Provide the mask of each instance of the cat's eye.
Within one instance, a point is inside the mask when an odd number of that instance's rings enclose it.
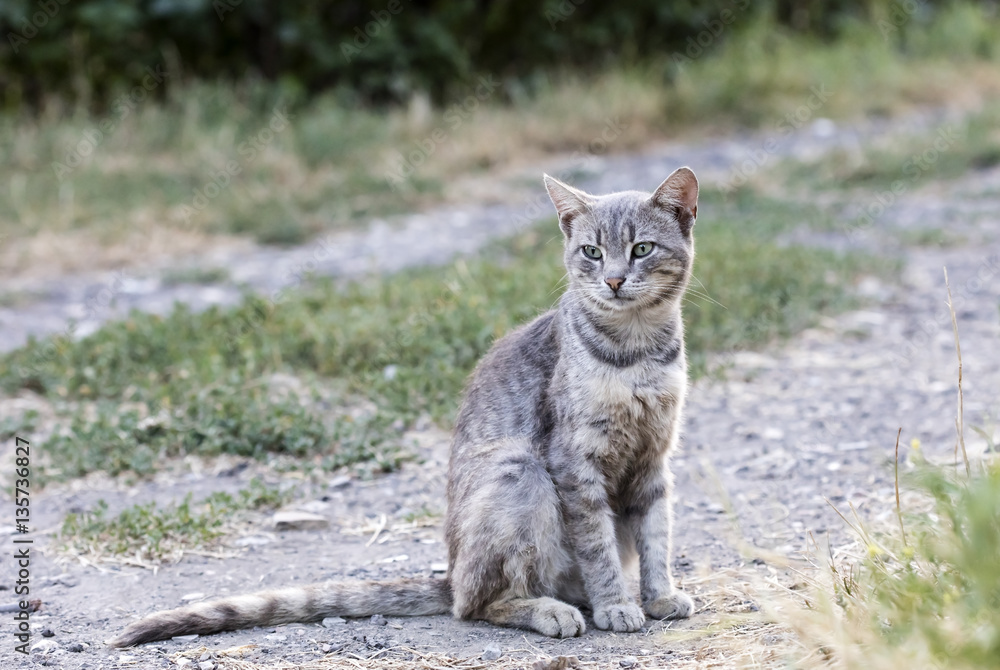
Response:
[[[642,257],[648,255],[652,250],[654,246],[652,242],[641,242],[634,245],[632,249],[633,255],[637,257]]]
[[[586,256],[592,259],[600,259],[602,256],[602,252],[598,247],[591,245],[583,245],[583,251]]]

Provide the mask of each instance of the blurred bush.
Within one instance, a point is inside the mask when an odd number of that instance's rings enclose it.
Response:
[[[476,86],[477,77],[487,74],[521,86],[505,86],[508,96],[531,87],[532,78],[567,67],[578,69],[599,68],[612,62],[638,63],[655,54],[669,55],[697,44],[710,45],[753,13],[767,13],[790,30],[831,38],[860,21],[883,22],[887,39],[894,38],[907,23],[932,21],[935,6],[955,3],[926,0],[775,0],[763,3],[740,0],[677,1],[645,0],[605,3],[589,0],[347,0],[286,3],[264,0],[0,0],[0,104],[10,109],[35,104],[52,97],[87,106],[109,105],[114,94],[139,85],[151,67],[169,70],[166,86],[155,86],[157,97],[182,78],[243,80],[255,77],[278,82],[288,98],[333,88],[348,100],[377,103],[407,100],[416,91],[427,91],[435,101]]]

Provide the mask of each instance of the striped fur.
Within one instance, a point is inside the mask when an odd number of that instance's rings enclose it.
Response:
[[[565,637],[583,634],[586,625],[579,607],[588,607],[598,628],[624,632],[638,630],[646,618],[688,617],[693,610],[692,599],[675,589],[669,569],[671,516],[668,459],[678,444],[687,379],[680,308],[694,256],[692,229],[697,213],[698,181],[688,168],[679,168],[652,194],[629,192],[593,197],[546,176],[545,182],[564,233],[569,286],[558,307],[498,341],[473,373],[457,420],[450,458],[446,531],[449,556],[448,577],[375,582],[334,582],[228,598],[155,614],[130,625],[111,645],[122,647],[179,635],[318,620],[326,616],[421,615],[444,613]],[[642,241],[652,243],[650,254],[636,257],[633,247]],[[601,249],[599,260],[582,253],[584,245]],[[638,591],[634,587],[634,564],[638,563]]]
[[[209,634],[221,631],[298,622],[318,621],[328,616],[362,617],[377,614],[403,616],[442,614],[450,611],[451,593],[447,579],[413,578],[390,581],[337,581],[266,591],[201,603],[173,610],[158,612],[128,626],[120,636],[109,642],[110,646],[125,647],[187,634]]]

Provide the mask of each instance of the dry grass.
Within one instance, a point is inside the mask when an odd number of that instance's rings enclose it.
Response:
[[[0,142],[10,146],[9,159],[0,169],[0,218],[0,281],[25,275],[147,266],[193,256],[207,247],[232,244],[232,234],[278,244],[299,244],[318,233],[444,202],[501,201],[524,189],[524,168],[575,153],[599,154],[641,150],[668,139],[710,138],[745,127],[772,129],[808,101],[814,87],[826,89],[830,96],[812,116],[850,120],[875,114],[898,115],[929,106],[974,110],[1000,95],[1000,71],[989,57],[946,57],[930,47],[926,53],[906,53],[884,42],[873,25],[859,26],[831,45],[784,34],[772,24],[760,24],[733,33],[678,71],[668,53],[642,67],[588,74],[550,74],[527,89],[515,82],[503,81],[481,98],[460,98],[438,110],[417,96],[408,107],[383,110],[346,108],[331,98],[319,98],[291,113],[289,123],[248,160],[237,148],[267,124],[275,108],[240,88],[198,86],[172,92],[167,104],[146,103],[120,122],[67,178],[56,179],[53,169],[100,119],[59,110],[57,104],[40,118],[0,118]],[[191,221],[184,213],[215,171],[235,159],[243,171]],[[392,187],[390,175],[409,160],[410,178]],[[927,26],[930,42],[938,27]],[[956,33],[940,28],[944,40]]]
[[[962,363],[958,326],[945,269],[945,284],[956,344],[958,390],[954,463],[928,463],[918,441],[913,442],[908,460],[911,486],[900,491],[897,436],[896,485],[892,496],[873,506],[879,513],[863,519],[851,505],[850,514],[837,510],[854,535],[851,542],[816,553],[812,583],[805,600],[792,598],[781,620],[793,630],[809,653],[798,660],[799,667],[878,670],[909,670],[913,668],[1000,668],[1000,631],[997,621],[1000,574],[994,561],[1000,542],[997,513],[1000,508],[1000,456],[993,452],[974,453],[972,462],[965,447]]]

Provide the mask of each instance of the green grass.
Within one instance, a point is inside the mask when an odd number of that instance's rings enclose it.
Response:
[[[528,87],[507,81],[474,112],[456,117],[448,105],[434,110],[416,98],[408,108],[352,107],[333,94],[292,105],[271,134],[263,133],[285,104],[280,87],[255,83],[172,86],[166,100],[144,102],[88,148],[86,135],[104,119],[81,110],[65,110],[53,99],[41,116],[0,116],[0,144],[6,148],[0,172],[0,236],[14,251],[7,259],[11,273],[42,264],[76,270],[118,266],[122,259],[142,256],[104,251],[118,244],[181,257],[204,246],[202,235],[240,235],[275,244],[300,244],[319,232],[438,201],[462,180],[497,168],[541,159],[554,152],[617,152],[642,149],[663,138],[714,136],[720,131],[745,126],[780,131],[823,117],[847,119],[873,114],[891,115],[923,105],[943,105],[996,95],[1000,88],[997,66],[1000,22],[982,8],[959,4],[946,7],[928,23],[916,17],[886,39],[874,21],[844,27],[838,40],[826,41],[786,32],[762,11],[757,18],[742,17],[694,58],[679,66],[673,53],[642,64],[589,73],[540,73]],[[896,156],[884,167],[832,167],[831,179],[877,183],[880,172],[895,173]],[[995,137],[975,150],[974,164],[988,165],[1000,159]],[[58,177],[53,166],[82,145],[88,153],[73,170]],[[386,176],[411,154],[421,164],[398,185]],[[817,86],[826,91],[823,101],[793,125],[786,122],[807,105]],[[188,216],[215,180],[221,191]],[[79,244],[30,243],[50,234]],[[610,126],[616,128],[609,143],[594,143]],[[78,260],[80,244],[90,245],[85,267]],[[947,173],[951,168],[948,157],[934,169]],[[240,173],[219,177],[229,163]],[[988,134],[991,120],[985,118],[981,130]]]
[[[197,315],[181,305],[166,317],[136,313],[78,341],[65,337],[36,341],[0,360],[0,388],[11,394],[24,387],[43,394],[57,406],[61,425],[43,450],[52,460],[42,466],[40,477],[72,477],[97,469],[150,474],[161,456],[229,453],[257,457],[280,453],[328,467],[367,462],[391,470],[402,456],[397,427],[426,414],[448,426],[468,373],[497,337],[555,305],[562,290],[561,238],[554,220],[445,268],[427,268],[345,284],[322,280],[291,291],[276,304],[260,297],[248,297],[237,308],[213,308]],[[696,278],[686,310],[688,346],[696,373],[703,371],[706,353],[754,346],[790,334],[813,322],[817,314],[850,306],[854,278],[883,264],[863,256],[842,256],[826,250],[779,244],[781,233],[802,226],[827,226],[826,217],[813,207],[783,203],[741,191],[729,197],[706,190],[697,229]],[[266,380],[277,372],[302,378],[307,391],[277,397]],[[346,410],[360,403],[376,408],[358,418]]]
[[[892,138],[891,142],[877,141],[857,152],[836,151],[822,158],[807,170],[803,170],[801,164],[786,164],[784,172],[791,183],[805,183],[814,188],[858,188],[887,191],[893,188],[909,190],[928,183],[960,177],[971,170],[991,168],[1000,163],[1000,105],[993,101],[980,111],[961,121],[944,122],[922,133]]]
[[[966,242],[965,236],[944,229],[934,228],[899,229],[897,236],[903,244],[914,246],[947,248],[957,246]]]
[[[223,283],[230,279],[230,273],[225,267],[211,267],[207,268],[195,267],[182,267],[167,270],[162,276],[162,280],[166,285],[193,284],[208,284]]]
[[[125,557],[141,564],[157,564],[168,559],[178,559],[184,551],[211,549],[232,529],[234,520],[247,511],[277,508],[289,501],[291,494],[264,485],[254,478],[249,487],[238,492],[235,496],[218,491],[195,503],[190,493],[182,502],[161,506],[154,502],[130,506],[114,517],[109,517],[107,504],[101,499],[91,511],[67,514],[58,536],[61,550],[76,555],[85,555],[92,559],[103,560]]]
[[[925,504],[920,511],[903,511],[905,535],[900,531],[876,533],[853,520],[864,557],[847,566],[833,566],[833,593],[818,595],[812,613],[791,613],[807,619],[787,622],[803,629],[806,643],[821,647],[838,667],[871,669],[944,668],[987,670],[1000,667],[1000,536],[1000,464],[995,459],[970,478],[956,474],[955,468],[920,464],[912,477],[904,479],[904,489],[919,495]]]

